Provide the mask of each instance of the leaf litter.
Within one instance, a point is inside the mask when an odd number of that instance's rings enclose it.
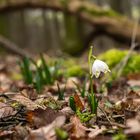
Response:
[[[63,139],[86,140],[96,139],[98,140],[103,139],[105,140],[114,138],[114,135],[120,137],[122,133],[128,138],[139,140],[140,132],[140,80],[135,78],[134,80],[132,75],[128,77],[122,77],[119,79],[112,81],[112,83],[105,86],[106,90],[103,91],[106,93],[101,93],[99,89],[100,87],[98,81],[94,80],[93,87],[99,102],[99,106],[97,111],[97,115],[90,114],[90,110],[88,106],[88,100],[86,97],[82,98],[74,83],[82,85],[83,81],[84,80],[76,77],[70,77],[66,80],[61,78],[61,81],[57,81],[52,85],[46,85],[42,91],[42,94],[38,94],[32,85],[26,85],[22,79],[17,80],[13,79],[13,73],[19,73],[19,70],[16,65],[15,57],[7,56],[5,63],[0,61],[0,139],[15,140],[40,140],[44,139],[51,140]],[[76,107],[79,112],[76,112],[71,109],[69,105],[69,96],[73,96]],[[57,83],[59,83],[60,90],[64,90],[64,100],[58,100],[58,88]],[[90,90],[89,85],[89,81],[87,81],[86,86],[86,91]],[[12,67],[15,66],[15,69]]]

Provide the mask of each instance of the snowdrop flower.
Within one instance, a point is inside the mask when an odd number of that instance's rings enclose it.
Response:
[[[104,62],[100,60],[96,59],[93,64],[92,67],[92,75],[96,77],[97,78],[98,78],[101,72],[106,73],[106,72],[110,72],[108,65]]]

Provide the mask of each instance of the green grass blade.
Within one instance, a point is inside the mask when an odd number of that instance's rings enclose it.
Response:
[[[64,90],[61,90],[59,84],[57,82],[58,92],[58,100],[64,100],[64,97],[65,87]]]
[[[40,55],[41,59],[43,68],[45,77],[45,83],[48,84],[52,84],[52,78],[48,65],[46,63],[44,58],[42,54]]]
[[[97,112],[98,103],[95,96],[93,95],[88,95],[88,102],[91,109],[91,112],[94,114],[98,113]]]
[[[23,57],[22,63],[20,65],[21,71],[23,75],[24,79],[27,84],[32,84],[33,82],[32,71],[30,70],[30,66],[31,62],[30,64],[30,59],[26,57],[24,59]]]
[[[73,96],[70,96],[69,100],[69,104],[72,110],[76,112],[76,107],[75,103],[74,98]]]
[[[34,85],[38,93],[40,93],[42,90],[43,86],[39,72],[38,70],[35,75],[35,80]]]

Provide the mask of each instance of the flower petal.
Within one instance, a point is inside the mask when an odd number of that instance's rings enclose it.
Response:
[[[110,72],[108,65],[104,62],[100,60],[96,59],[93,64],[92,67],[92,73],[97,79],[102,71],[104,73]]]

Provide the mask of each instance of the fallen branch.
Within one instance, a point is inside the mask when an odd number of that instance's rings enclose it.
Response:
[[[0,43],[1,47],[2,47],[11,52],[20,56],[21,57],[27,57],[32,58],[32,55],[27,52],[19,47],[17,45],[10,41],[6,38],[0,35]]]

